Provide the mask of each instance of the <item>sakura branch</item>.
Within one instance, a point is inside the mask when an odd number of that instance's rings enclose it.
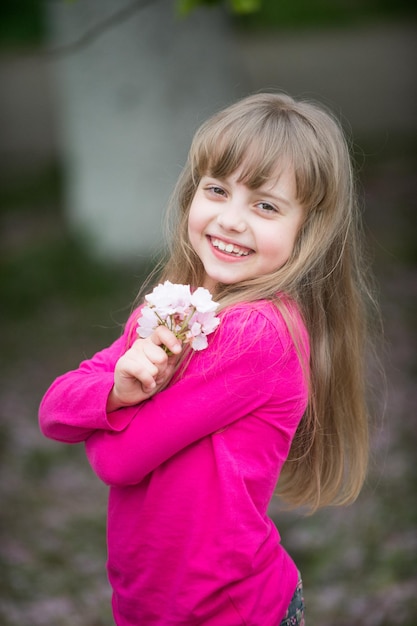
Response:
[[[148,304],[142,309],[138,324],[137,332],[141,338],[147,338],[160,325],[164,325],[172,331],[181,342],[189,344],[194,351],[204,350],[208,344],[207,336],[213,332],[221,321],[215,314],[218,304],[212,300],[212,296],[207,289],[200,287],[192,292],[189,285],[174,284],[166,280],[163,284],[159,284],[145,299]]]

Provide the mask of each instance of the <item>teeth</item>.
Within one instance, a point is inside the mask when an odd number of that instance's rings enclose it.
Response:
[[[217,239],[212,239],[212,245],[220,250],[228,253],[232,253],[238,256],[246,256],[249,254],[249,250],[245,250],[235,245],[230,243],[226,243],[221,240]]]

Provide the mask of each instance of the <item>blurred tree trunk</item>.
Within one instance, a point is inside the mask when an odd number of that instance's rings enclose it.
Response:
[[[176,16],[174,0],[153,0],[123,22],[113,24],[88,43],[53,57],[54,82],[57,88],[60,142],[66,185],[66,209],[70,226],[84,238],[96,256],[120,261],[150,256],[162,244],[161,222],[170,192],[184,163],[191,138],[198,124],[210,114],[244,93],[233,41],[233,28],[221,7],[200,7],[184,19]],[[46,3],[52,46],[58,48],[76,41],[94,26],[120,9],[122,0],[82,0],[72,3],[54,0]]]

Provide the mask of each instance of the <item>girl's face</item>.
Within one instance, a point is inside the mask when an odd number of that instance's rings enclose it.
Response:
[[[202,177],[191,204],[188,222],[188,230],[190,242],[203,264],[205,271],[204,287],[212,291],[217,283],[232,284],[271,273],[283,266],[291,255],[299,229],[303,221],[304,209],[297,200],[294,175],[292,169],[287,167],[260,188],[251,189],[239,180],[240,169],[230,176],[222,180],[207,176]]]

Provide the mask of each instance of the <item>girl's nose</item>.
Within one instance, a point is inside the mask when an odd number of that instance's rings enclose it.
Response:
[[[244,211],[238,202],[230,202],[223,205],[217,219],[218,224],[226,231],[244,232],[246,228],[246,222],[245,220]]]

